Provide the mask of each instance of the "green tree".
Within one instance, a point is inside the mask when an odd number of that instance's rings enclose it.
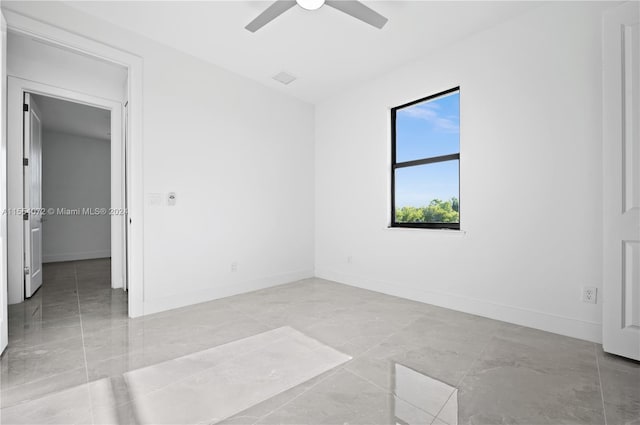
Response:
[[[455,223],[459,222],[459,201],[455,196],[449,200],[445,201],[438,199],[431,200],[428,206],[420,207],[407,206],[396,209],[396,222],[403,223]]]
[[[403,207],[396,210],[396,221],[399,222],[409,223],[416,222],[424,222],[424,213],[422,208],[412,207]]]

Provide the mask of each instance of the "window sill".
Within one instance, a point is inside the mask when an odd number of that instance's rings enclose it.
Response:
[[[432,234],[436,234],[449,236],[464,237],[467,235],[467,231],[463,229],[439,229],[431,228],[409,227],[398,227],[388,226],[384,229],[389,230],[396,232],[422,232]]]

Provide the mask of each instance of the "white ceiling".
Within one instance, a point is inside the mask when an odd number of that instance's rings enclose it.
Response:
[[[291,9],[255,33],[251,33],[243,28],[272,2],[268,1],[115,1],[67,2],[73,7],[127,29],[200,58],[309,102],[315,103],[358,82],[375,77],[400,66],[423,58],[433,49],[441,47],[509,19],[540,4],[540,2],[510,1],[487,2],[483,1],[366,1],[367,5],[390,19],[381,31],[328,6],[315,11],[307,11],[297,6]],[[287,86],[270,79],[282,70],[299,78]]]
[[[37,95],[33,95],[37,106],[40,110],[43,130],[48,131],[52,131],[105,140],[110,140],[110,111],[89,106],[44,96]]]

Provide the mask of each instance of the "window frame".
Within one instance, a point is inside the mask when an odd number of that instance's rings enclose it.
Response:
[[[448,95],[456,92],[460,93],[460,85],[453,88],[407,103],[391,108],[391,217],[390,228],[424,228],[429,229],[460,230],[460,225],[462,217],[460,203],[460,189],[461,185],[460,178],[461,158],[459,146],[458,153],[431,157],[426,157],[409,161],[397,162],[396,148],[397,116],[397,111],[411,106]],[[395,203],[396,179],[395,175],[397,169],[423,165],[434,163],[451,161],[458,160],[458,213],[459,219],[457,223],[400,223],[396,221],[396,208]]]

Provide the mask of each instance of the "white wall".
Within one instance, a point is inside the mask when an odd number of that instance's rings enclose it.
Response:
[[[600,340],[601,307],[580,303],[580,288],[584,285],[601,287],[600,8],[588,3],[549,5],[435,53],[427,60],[405,67],[316,106],[314,155],[314,107],[272,92],[257,84],[57,3],[3,2],[4,6],[142,56],[144,63],[144,186],[149,200],[175,190],[178,200],[176,207],[145,205],[145,313],[210,299],[311,275],[314,263],[313,226],[315,213],[315,275],[364,287],[588,339]],[[388,230],[389,108],[457,85],[461,86],[462,205],[464,234],[416,230]],[[231,272],[232,261],[238,261],[238,272]]]
[[[110,186],[110,141],[84,137],[45,130],[43,134],[43,207],[47,208],[60,209],[109,208],[111,195]],[[106,215],[67,215],[58,214],[48,215],[43,226],[43,262],[50,262],[109,257],[111,240],[110,217]]]
[[[601,306],[581,303],[581,286],[601,286],[601,5],[572,2],[542,7],[431,55],[427,60],[404,67],[316,107],[316,276],[590,340],[600,340]],[[386,229],[389,220],[390,108],[459,85],[461,89],[461,204],[463,233],[417,229]]]
[[[46,84],[65,88],[99,97],[120,101],[126,97],[127,70],[123,67],[80,54],[52,45],[44,43],[23,35],[9,32],[8,37],[8,53],[7,74]]]
[[[144,59],[144,143],[144,186],[148,199],[144,214],[144,314],[307,277],[313,274],[314,169],[313,152],[314,107],[199,60],[126,31],[59,3],[3,2],[3,6],[138,55]],[[168,192],[177,192],[177,206],[149,205],[155,194],[160,194],[163,202]],[[230,270],[234,260],[238,265],[237,273]]]

